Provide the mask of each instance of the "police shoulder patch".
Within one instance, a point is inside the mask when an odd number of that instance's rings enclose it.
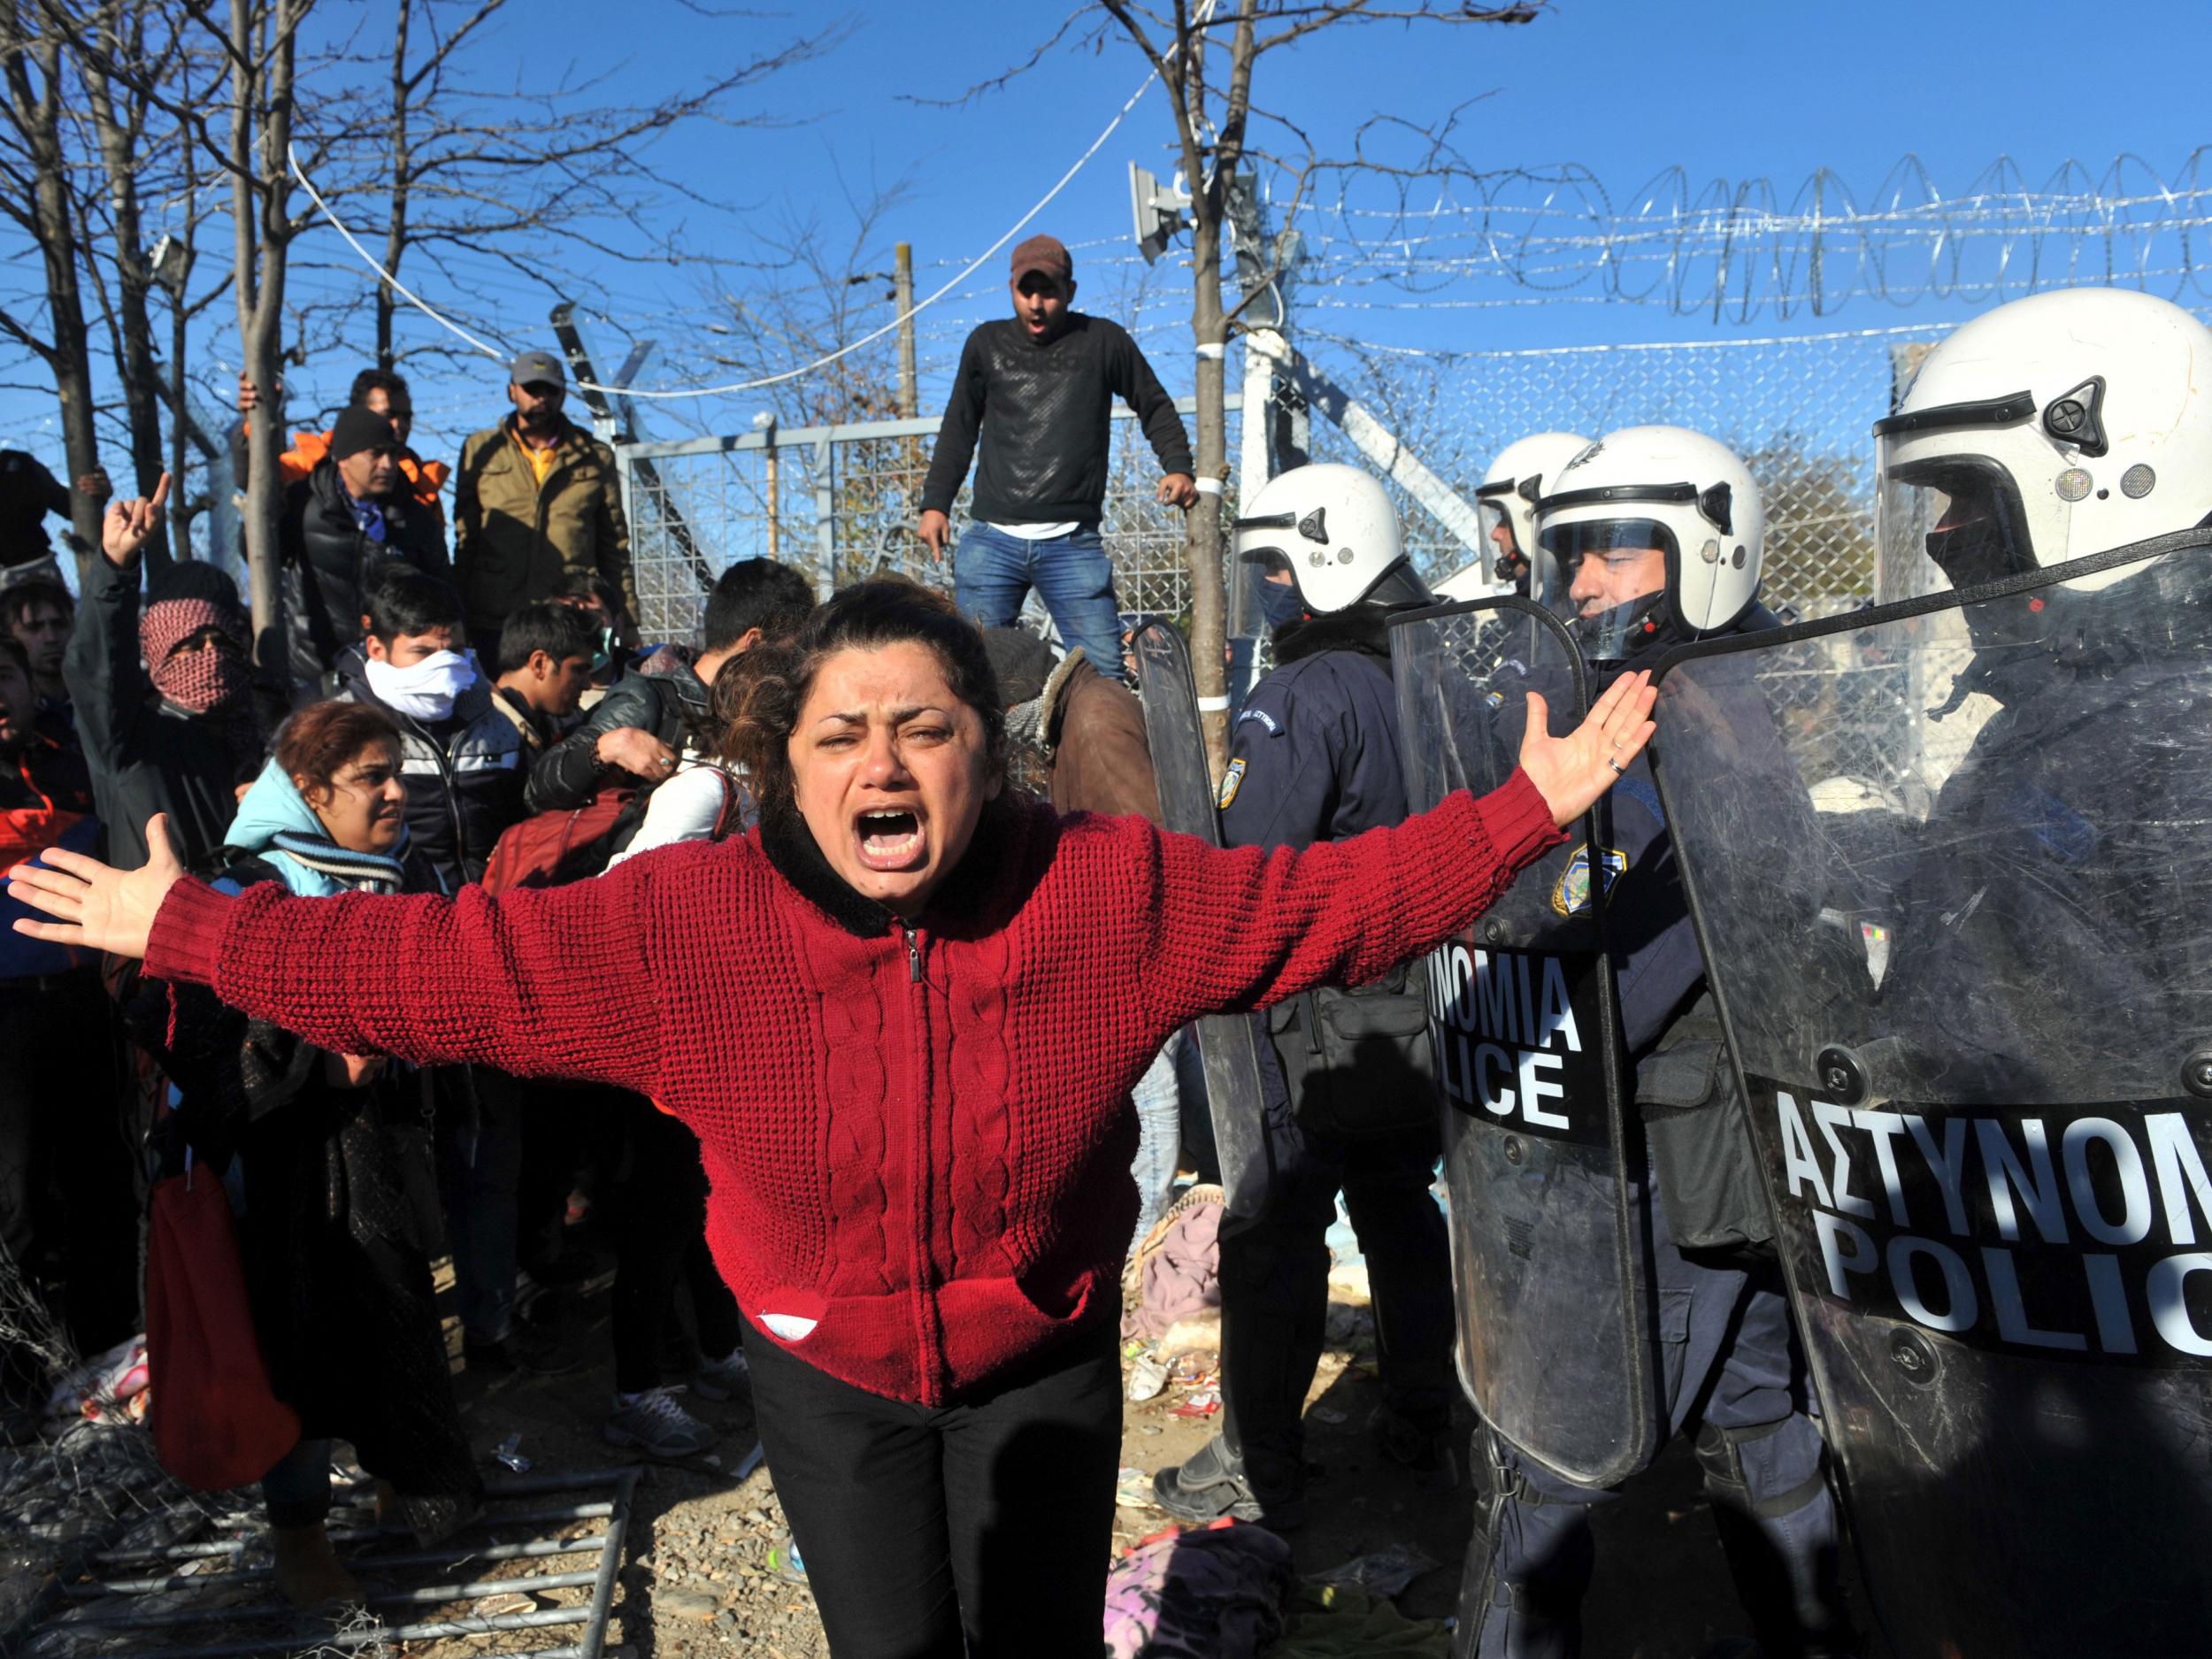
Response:
[[[1247,761],[1239,757],[1231,761],[1223,778],[1217,795],[1217,805],[1218,810],[1225,810],[1233,803],[1247,769]]]
[[[1279,736],[1284,729],[1280,722],[1272,715],[1262,709],[1248,707],[1240,712],[1236,725],[1240,726],[1248,723],[1260,725],[1271,736]]]
[[[1592,849],[1586,842],[1576,849],[1555,887],[1550,901],[1553,909],[1563,917],[1574,915],[1588,908],[1591,898]],[[1609,893],[1613,884],[1627,867],[1627,857],[1619,850],[1599,847],[1597,864],[1602,871],[1603,890]]]

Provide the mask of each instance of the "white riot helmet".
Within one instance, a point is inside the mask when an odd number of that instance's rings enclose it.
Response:
[[[1725,446],[1701,434],[1671,426],[1625,427],[1586,447],[1547,482],[1537,509],[1535,597],[1563,617],[1573,617],[1587,657],[1617,661],[1651,643],[1673,643],[1727,631],[1739,623],[1755,603],[1763,560],[1763,515],[1758,488],[1742,461]],[[1653,549],[1663,556],[1663,583],[1640,596],[1581,615],[1585,603],[1571,593],[1586,558],[1626,565]]]
[[[1511,583],[1532,567],[1536,553],[1536,505],[1546,488],[1571,458],[1591,446],[1589,438],[1562,432],[1546,432],[1526,436],[1510,444],[1494,459],[1474,494],[1486,541],[1486,555],[1475,567],[1493,572],[1496,580]]]
[[[1324,463],[1291,469],[1267,481],[1233,524],[1235,556],[1241,560],[1290,572],[1304,611],[1315,615],[1343,611],[1363,601],[1391,604],[1425,603],[1431,596],[1402,549],[1397,512],[1379,481],[1359,467]]]
[[[2212,330],[2169,301],[2123,288],[2080,288],[2035,295],[1998,307],[1954,332],[1929,353],[1896,413],[1875,423],[1880,488],[1878,520],[1881,549],[1892,569],[1907,568],[1925,553],[1957,588],[2061,563],[2200,525],[2212,511]],[[2086,592],[2134,572],[2125,565],[2065,584]]]

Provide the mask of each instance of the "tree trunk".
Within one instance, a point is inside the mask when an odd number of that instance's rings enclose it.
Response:
[[[50,319],[50,342],[42,353],[55,380],[71,497],[73,528],[85,550],[78,554],[81,578],[90,550],[98,545],[104,503],[79,483],[99,468],[89,346],[80,276],[78,238],[58,127],[62,70],[59,32],[42,27],[9,68],[9,89],[15,117],[35,172],[32,206],[39,245]],[[42,84],[34,94],[20,57],[35,63]],[[20,20],[10,7],[10,33],[17,42],[24,41]]]
[[[1226,324],[1221,299],[1218,219],[1202,189],[1194,207],[1193,327],[1196,348],[1196,475],[1202,492],[1187,519],[1187,557],[1192,589],[1191,652],[1210,769],[1217,783],[1226,767],[1228,743],[1225,657],[1227,644],[1220,490],[1227,472],[1225,383]]]
[[[236,283],[244,373],[255,388],[261,418],[250,422],[248,485],[243,523],[257,659],[265,669],[283,664],[278,572],[279,465],[282,428],[278,400],[286,270],[290,234],[287,151],[289,142],[294,55],[297,23],[312,0],[273,0],[273,8],[246,0],[231,0],[233,55],[230,157],[233,167]],[[265,63],[265,81],[250,65]]]
[[[87,59],[84,78],[110,202],[118,282],[119,368],[129,429],[134,487],[121,494],[150,496],[165,468],[161,409],[163,395],[149,302],[150,278],[144,245],[137,180],[139,163],[132,131],[118,119],[108,79],[94,61]],[[157,526],[145,549],[150,568],[158,570],[170,557],[165,526]],[[124,34],[119,5],[112,3],[103,8],[101,25],[104,39],[120,43]]]
[[[411,160],[409,124],[411,96],[407,75],[407,57],[412,0],[400,0],[396,9],[390,78],[389,144],[391,179],[384,267],[396,277],[408,242]],[[391,372],[396,365],[394,328],[396,297],[389,284],[380,280],[374,288],[376,364],[381,369]]]

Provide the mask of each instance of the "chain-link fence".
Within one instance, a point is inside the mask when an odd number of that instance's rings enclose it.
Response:
[[[1546,429],[1599,434],[1638,423],[1678,424],[1710,433],[1740,451],[1762,486],[1767,525],[1764,599],[1770,607],[1809,618],[1920,589],[1920,572],[1878,570],[1870,425],[1892,406],[1899,382],[1938,326],[1857,333],[1426,357],[1379,354],[1349,342],[1307,342],[1317,365],[1467,501],[1493,456],[1518,437]],[[949,569],[933,565],[912,531],[936,423],[929,419],[626,449],[634,549],[648,636],[683,638],[695,627],[700,597],[714,572],[733,558],[772,555],[839,584],[886,568],[949,586]],[[1158,468],[1133,420],[1116,422],[1114,463],[1103,528],[1125,610],[1183,616],[1189,607],[1181,516],[1154,503]],[[1440,521],[1400,494],[1409,545],[1432,580],[1465,565],[1474,555]],[[1313,458],[1368,463],[1344,433],[1316,415],[1310,434]],[[1231,412],[1227,452],[1238,455],[1240,414]]]
[[[938,422],[932,419],[746,434],[733,439],[628,446],[622,451],[643,633],[650,639],[687,639],[696,627],[705,588],[728,562],[770,556],[814,574],[821,584],[833,587],[888,571],[949,589],[951,563],[935,564],[917,534],[922,490]],[[1190,606],[1182,513],[1156,503],[1159,468],[1134,419],[1114,421],[1111,477],[1102,527],[1123,610],[1183,616]],[[964,488],[951,513],[956,539],[966,522],[970,493]],[[1230,445],[1236,444],[1238,413],[1229,414]]]

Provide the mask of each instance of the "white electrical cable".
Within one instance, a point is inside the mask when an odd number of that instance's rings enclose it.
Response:
[[[1159,72],[1153,68],[1099,134],[1051,188],[1002,234],[943,285],[886,325],[803,366],[754,380],[714,387],[666,390],[652,390],[582,380],[574,383],[581,389],[646,399],[672,400],[726,396],[773,386],[812,373],[887,335],[962,284],[1041,212],[1092,159],[1152,85]],[[369,252],[320,195],[299,162],[296,144],[287,148],[293,174],[323,215],[365,264],[401,297],[478,351],[496,360],[507,355],[469,333],[409,290]],[[1201,25],[1210,18],[1219,0],[1204,0],[1194,20]]]

